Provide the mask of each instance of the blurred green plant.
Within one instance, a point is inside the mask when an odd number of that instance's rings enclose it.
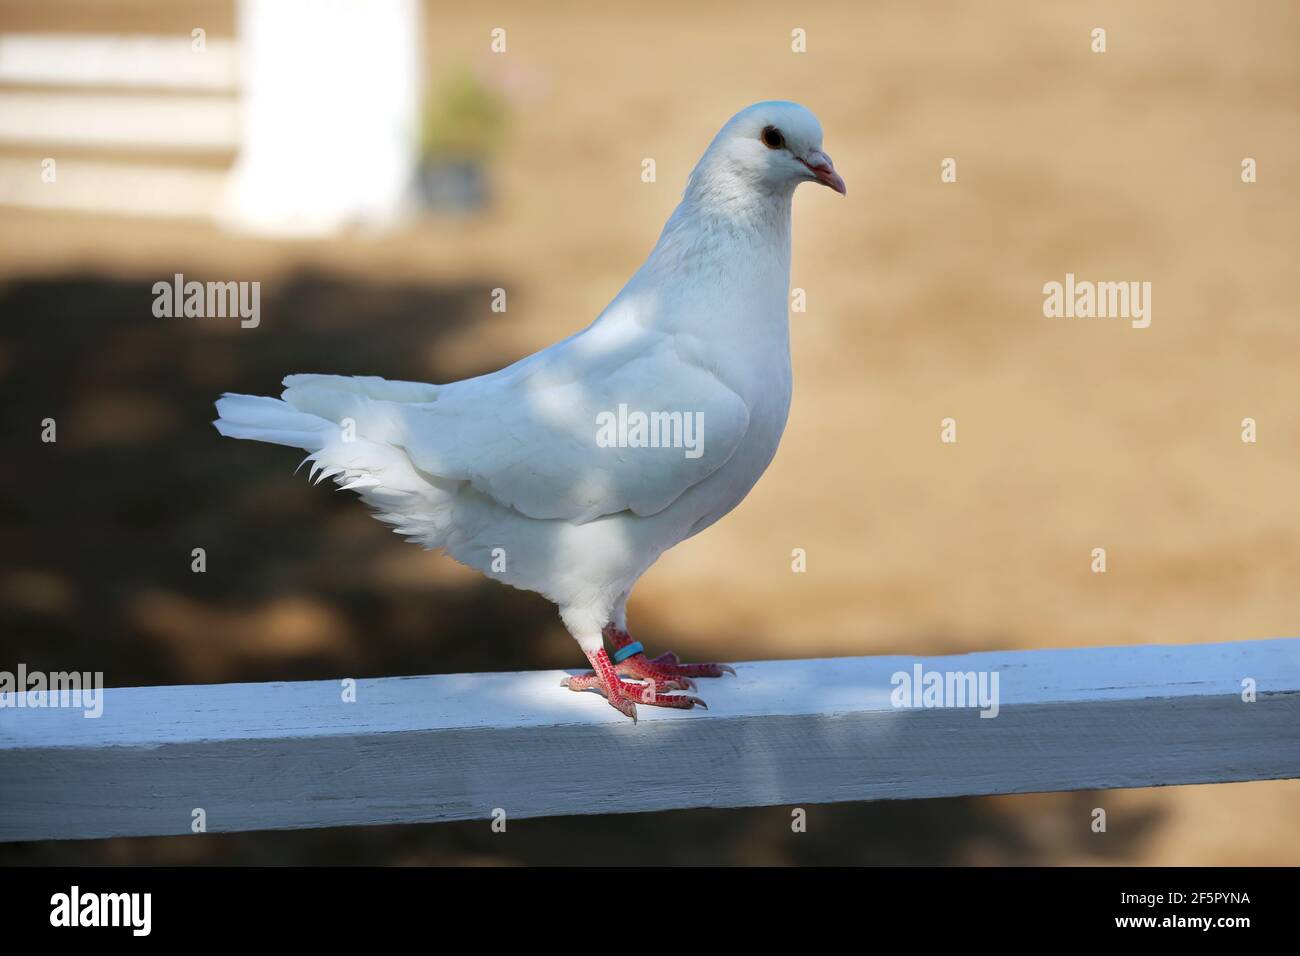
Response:
[[[426,95],[422,123],[420,145],[422,162],[426,165],[486,160],[500,147],[508,122],[509,108],[505,97],[487,84],[470,69],[461,69],[447,79],[435,90]]]

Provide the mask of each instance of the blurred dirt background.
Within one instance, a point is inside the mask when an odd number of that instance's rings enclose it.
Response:
[[[491,27],[508,28],[511,80],[523,91],[492,177],[496,199],[482,215],[415,220],[395,235],[284,243],[234,237],[207,226],[0,209],[0,668],[104,670],[109,686],[568,667],[582,663],[550,606],[402,543],[348,496],[307,486],[292,450],[221,440],[208,423],[221,390],[273,394],[283,373],[317,371],[445,381],[497,368],[586,325],[642,261],[704,146],[727,116],[759,98],[794,98],[817,112],[849,196],[806,187],[796,196],[793,285],[807,290],[808,312],[791,316],[797,391],[783,447],[768,474],[733,516],[663,558],[638,588],[632,626],[650,648],[718,660],[1248,639],[1300,634],[1300,335],[1294,286],[1300,241],[1300,8],[1289,2],[724,4],[670,1],[618,11],[599,3],[430,5],[425,18],[430,66],[480,60]],[[1300,781],[1154,790],[832,806],[812,809],[808,835],[791,835],[787,808],[520,821],[496,836],[487,823],[0,846],[0,863],[985,863],[1300,864]],[[231,31],[229,3],[1,3],[2,30]],[[1071,271],[1082,279],[1152,281],[1153,324],[1043,318],[1041,286]],[[262,326],[151,316],[152,283],[172,276],[262,282]],[[940,444],[939,421],[957,418],[959,442]],[[1091,548],[1107,548],[1109,573],[1090,573]],[[491,312],[489,289],[509,290],[509,312]],[[208,573],[190,573],[191,548],[207,548]],[[1109,833],[1089,832],[1095,806],[1108,808]],[[958,183],[940,183],[942,158],[958,159]],[[808,53],[790,53],[791,28],[807,29]],[[40,421],[58,420],[58,444],[40,443]],[[1107,28],[1109,52],[1089,51],[1094,26]],[[1245,156],[1258,159],[1259,183],[1240,182]],[[1258,444],[1240,441],[1245,416],[1259,421]],[[807,549],[808,573],[791,573],[791,549]],[[657,183],[640,182],[641,158],[656,158]]]

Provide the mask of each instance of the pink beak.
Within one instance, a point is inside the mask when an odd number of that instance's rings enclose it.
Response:
[[[844,180],[835,170],[829,156],[822,151],[813,151],[806,160],[801,158],[798,160],[805,165],[819,182],[831,188],[842,195],[846,195],[846,186]]]

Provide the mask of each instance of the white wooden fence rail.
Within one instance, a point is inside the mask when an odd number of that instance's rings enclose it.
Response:
[[[0,33],[0,83],[62,87],[93,87],[142,88],[234,94],[239,84],[238,51],[236,44],[227,38],[205,37],[202,54],[196,54],[191,35],[139,36],[52,33]]]
[[[483,819],[499,807],[510,817],[768,805],[1300,778],[1300,639],[1281,639],[1211,645],[1149,646],[986,653],[936,658],[889,657],[741,663],[738,678],[702,682],[710,711],[675,712],[642,707],[638,726],[624,720],[595,695],[562,690],[559,671],[392,678],[357,681],[355,703],[344,703],[340,681],[107,689],[100,718],[86,719],[80,710],[16,708],[11,694],[0,709],[0,841],[188,833],[200,808],[209,832]],[[895,707],[894,674],[927,671],[998,675],[998,716],[984,719],[974,707]]]
[[[231,229],[283,236],[322,236],[358,225],[381,229],[401,221],[408,211],[417,160],[422,68],[422,5],[416,0],[332,0],[237,0],[236,37],[205,36],[200,44],[189,30],[169,35],[48,34],[0,33],[0,154],[0,183],[0,206],[216,221]],[[103,0],[102,7],[121,5],[121,0]]]

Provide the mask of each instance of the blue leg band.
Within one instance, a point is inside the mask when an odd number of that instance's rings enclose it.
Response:
[[[643,653],[644,649],[641,643],[635,641],[618,650],[612,655],[611,660],[614,664],[618,664],[635,654],[639,653]]]

